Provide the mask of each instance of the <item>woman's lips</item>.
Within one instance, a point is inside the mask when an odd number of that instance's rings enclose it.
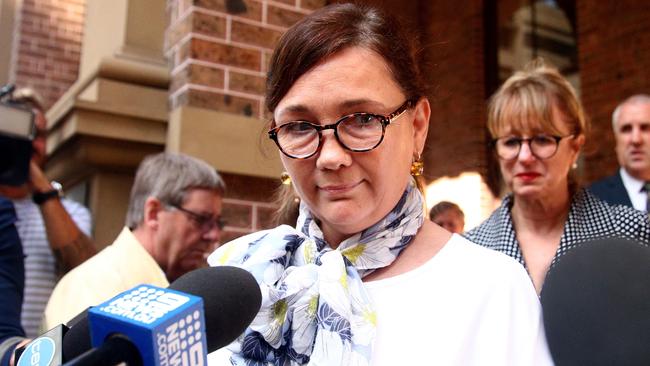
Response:
[[[540,174],[539,173],[531,172],[523,172],[525,173],[520,173],[515,176],[525,182],[528,182],[533,180],[540,176]]]
[[[320,186],[319,185],[319,189],[330,195],[337,195],[344,194],[349,192],[360,184],[360,182],[354,182],[356,183],[342,184],[336,184]]]

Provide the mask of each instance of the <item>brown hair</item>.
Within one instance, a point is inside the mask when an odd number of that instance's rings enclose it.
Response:
[[[339,3],[329,5],[313,12],[299,21],[282,36],[271,58],[266,84],[266,106],[269,112],[273,113],[278,104],[298,79],[304,74],[324,60],[349,47],[362,47],[375,52],[382,57],[388,66],[392,76],[407,98],[415,102],[426,95],[427,91],[419,67],[417,40],[395,19],[370,6],[350,3]],[[277,223],[295,224],[298,212],[299,199],[291,186],[282,185],[276,194],[276,202],[279,206],[276,216]]]
[[[271,58],[266,85],[266,107],[272,113],[298,78],[322,61],[346,48],[357,46],[372,50],[382,57],[388,65],[393,77],[408,99],[415,101],[426,95],[426,89],[417,62],[418,57],[415,37],[408,35],[403,26],[394,19],[385,15],[377,9],[366,5],[345,3],[329,5],[316,11],[302,19],[289,29],[280,39]]]
[[[517,132],[542,132],[559,135],[559,128],[554,121],[553,114],[553,107],[557,108],[571,133],[577,136],[588,134],[590,126],[586,118],[584,110],[573,87],[556,69],[545,65],[543,61],[539,59],[533,61],[522,71],[517,72],[509,78],[505,82],[491,98],[488,108],[488,128],[493,138],[498,138],[498,134],[509,128]]]
[[[464,218],[464,213],[460,207],[454,203],[447,201],[440,201],[431,208],[429,215],[430,220],[434,220],[435,217],[440,214],[449,210],[456,212],[460,217]]]

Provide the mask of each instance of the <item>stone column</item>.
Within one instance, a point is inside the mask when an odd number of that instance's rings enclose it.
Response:
[[[168,66],[163,54],[163,44],[166,21],[164,0],[87,0],[86,15],[78,79],[48,112],[48,176],[63,182],[66,188],[79,196],[85,196],[94,218],[94,235],[97,245],[101,247],[111,243],[123,226],[134,170],[145,155],[162,151],[166,144],[168,114],[167,93],[169,82]]]

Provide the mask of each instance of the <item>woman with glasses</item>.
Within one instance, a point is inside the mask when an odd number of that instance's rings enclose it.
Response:
[[[492,97],[488,109],[488,128],[493,138],[493,146],[499,161],[500,170],[510,194],[505,197],[500,207],[482,224],[465,235],[469,240],[504,253],[518,260],[527,270],[538,293],[542,290],[545,274],[558,258],[581,242],[601,237],[626,237],[648,242],[650,238],[650,227],[646,214],[620,206],[610,206],[578,186],[574,173],[579,155],[589,128],[582,106],[569,82],[555,70],[538,61],[530,65],[526,71],[518,72],[508,79]]]
[[[270,61],[266,100],[271,117],[268,136],[275,141],[292,187],[300,200],[299,216],[295,228],[286,225],[243,237],[222,246],[208,258],[211,265],[238,265],[250,271],[259,282],[263,297],[262,306],[254,321],[235,343],[209,356],[211,364],[260,365],[534,365],[550,363],[540,318],[539,302],[523,268],[509,257],[481,247],[447,231],[426,219],[424,199],[413,177],[422,173],[421,157],[429,124],[430,108],[416,59],[412,40],[396,22],[372,8],[350,4],[334,4],[316,11],[297,23],[283,35]]]

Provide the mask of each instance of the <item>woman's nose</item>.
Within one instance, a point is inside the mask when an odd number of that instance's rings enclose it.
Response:
[[[335,170],[345,166],[349,166],[352,161],[351,152],[343,147],[339,142],[334,134],[334,132],[330,130],[331,131],[323,131],[322,138],[322,144],[319,152],[317,156],[317,160],[316,164],[318,169]]]
[[[534,157],[534,156],[530,147],[530,143],[526,141],[522,141],[520,147],[519,153],[517,157],[517,160],[525,162],[531,161]]]

